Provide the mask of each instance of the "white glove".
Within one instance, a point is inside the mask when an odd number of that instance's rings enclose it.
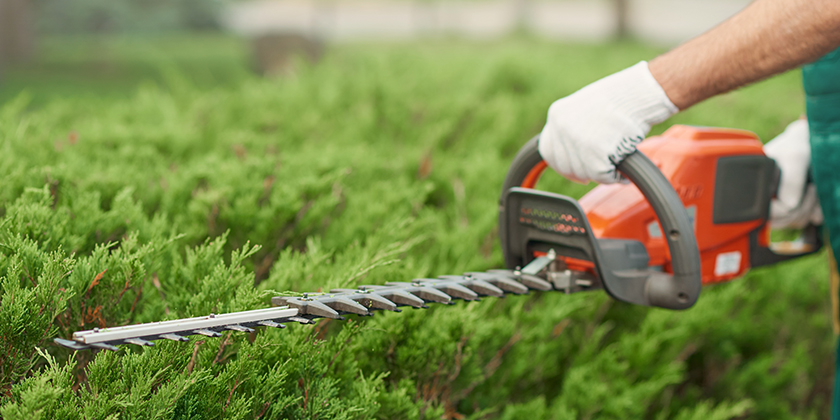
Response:
[[[781,172],[781,177],[776,199],[771,200],[770,215],[771,228],[789,228],[800,229],[811,223],[817,225],[822,224],[823,218],[814,183],[807,184],[808,174],[811,158],[808,124],[806,120],[800,119],[790,124],[785,131],[769,142],[764,147],[764,151],[767,156],[775,160]]]
[[[648,63],[643,61],[631,67],[595,82],[566,97],[554,102],[549,109],[547,121],[539,139],[539,152],[548,165],[563,176],[581,182],[592,180],[602,183],[613,183],[621,179],[614,166],[634,151],[650,130],[651,126],[665,120],[678,111],[649,70]]]

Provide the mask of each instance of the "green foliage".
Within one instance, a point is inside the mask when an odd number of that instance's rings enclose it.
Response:
[[[5,418],[74,418],[513,419],[646,419],[825,418],[828,410],[833,348],[824,255],[755,271],[736,282],[706,288],[696,308],[680,313],[616,303],[603,294],[538,294],[399,313],[240,334],[109,352],[71,352],[51,342],[83,329],[266,307],[271,296],[284,291],[304,292],[500,267],[496,227],[497,196],[508,164],[521,144],[540,130],[549,103],[591,81],[658,53],[641,45],[561,45],[521,40],[488,44],[458,42],[344,47],[331,53],[320,64],[283,79],[265,80],[242,76],[244,67],[213,67],[206,80],[239,80],[210,89],[193,81],[180,65],[162,66],[155,83],[140,83],[127,98],[103,95],[90,100],[56,94],[30,103],[24,93],[0,107],[0,361],[0,414]],[[770,138],[803,110],[798,77],[793,73],[711,101],[677,117],[674,122],[741,127]],[[589,188],[547,175],[541,186],[578,197]],[[131,44],[115,39],[109,49]]]

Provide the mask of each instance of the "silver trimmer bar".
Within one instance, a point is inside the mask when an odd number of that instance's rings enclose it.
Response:
[[[93,349],[117,350],[117,345],[130,344],[141,346],[154,346],[153,340],[189,341],[187,336],[196,335],[218,337],[222,331],[253,332],[257,326],[284,328],[284,322],[313,323],[316,318],[344,319],[343,314],[369,316],[376,310],[400,311],[399,307],[427,308],[427,303],[453,304],[454,299],[473,301],[485,296],[502,297],[506,294],[525,294],[531,290],[546,291],[559,288],[547,281],[549,267],[544,258],[539,258],[520,270],[491,270],[487,272],[472,272],[461,275],[442,276],[436,279],[416,279],[410,282],[394,282],[384,285],[360,286],[356,289],[334,289],[324,294],[309,293],[298,296],[280,296],[272,298],[272,308],[197,317],[119,327],[93,329],[74,333],[71,340],[58,338],[54,340],[57,344],[76,350]]]

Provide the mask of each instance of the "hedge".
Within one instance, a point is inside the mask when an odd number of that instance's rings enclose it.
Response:
[[[120,94],[85,97],[54,95],[31,103],[24,92],[0,107],[0,389],[0,414],[4,419],[229,418],[350,419],[647,419],[826,418],[829,411],[833,365],[833,342],[825,254],[754,271],[738,281],[706,288],[694,309],[678,312],[629,306],[599,294],[541,293],[337,321],[197,339],[187,343],[158,342],[153,348],[124,347],[118,352],[73,352],[53,344],[51,339],[85,329],[267,307],[271,296],[501,267],[496,224],[498,191],[515,150],[541,129],[549,103],[591,81],[659,52],[638,44],[570,45],[522,39],[485,43],[450,41],[337,46],[316,66],[301,65],[294,75],[273,80],[240,75],[216,86],[198,81],[178,57],[158,57],[163,73]],[[803,110],[799,76],[794,72],[698,106],[668,122],[746,128],[770,139]],[[542,187],[578,197],[589,188],[553,177]]]

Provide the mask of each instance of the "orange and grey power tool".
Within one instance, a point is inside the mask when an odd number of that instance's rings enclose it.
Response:
[[[539,156],[536,137],[519,151],[505,179],[500,202],[499,233],[507,269],[423,278],[320,293],[272,297],[273,308],[136,325],[76,332],[71,339],[56,339],[56,343],[75,349],[96,348],[114,350],[121,344],[149,346],[157,339],[187,341],[189,335],[217,336],[224,330],[250,332],[257,326],[284,328],[283,322],[311,323],[319,317],[342,319],[345,314],[370,315],[377,310],[400,311],[399,307],[425,308],[427,303],[451,303],[456,299],[472,301],[484,296],[500,297],[507,293],[524,294],[531,290],[571,292],[604,290],[615,299],[635,304],[681,310],[691,307],[699,297],[701,285],[725,281],[744,274],[748,269],[806,255],[817,251],[822,246],[817,226],[806,227],[801,242],[770,244],[767,220],[770,202],[778,185],[779,172],[773,160],[765,156],[758,138],[752,133],[736,130],[674,126],[661,136],[648,139],[616,167],[632,183],[598,186],[578,201],[566,196],[534,189],[547,164]]]
[[[743,130],[692,127],[676,125],[660,136],[650,138],[639,145],[637,151],[616,167],[632,184],[599,185],[577,201],[570,198],[533,189],[547,166],[537,152],[537,138],[533,139],[520,150],[505,180],[500,215],[500,235],[506,263],[509,267],[524,266],[539,256],[552,254],[554,268],[548,270],[548,276],[572,292],[601,286],[614,298],[631,303],[675,309],[689,308],[696,300],[702,285],[726,281],[742,275],[751,268],[775,263],[816,252],[822,246],[818,226],[807,226],[800,241],[771,244],[768,217],[770,202],[776,191],[780,174],[774,161],[765,155],[757,135]]]

